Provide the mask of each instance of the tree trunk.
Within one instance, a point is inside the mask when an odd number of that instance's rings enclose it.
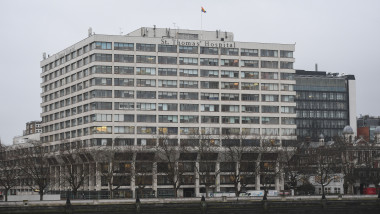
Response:
[[[325,194],[324,186],[323,181],[323,179],[321,183],[322,189],[322,199],[326,199]]]
[[[9,189],[5,189],[5,202],[9,201],[8,200],[8,193]]]
[[[40,194],[40,201],[43,201],[43,190],[40,189],[39,196]]]

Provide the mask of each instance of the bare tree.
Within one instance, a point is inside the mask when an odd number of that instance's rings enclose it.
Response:
[[[340,148],[333,145],[324,145],[316,147],[309,147],[305,152],[305,157],[308,162],[309,167],[310,165],[310,173],[315,175],[315,183],[321,185],[322,193],[322,199],[326,199],[325,194],[325,186],[329,185],[332,181],[342,173],[341,169],[342,163],[341,153]]]
[[[79,196],[77,196],[78,191],[84,184],[86,180],[91,173],[91,167],[85,168],[86,164],[89,160],[89,154],[90,155],[89,151],[84,148],[79,148],[78,144],[72,143],[71,146],[67,144],[68,145],[66,149],[60,151],[60,157],[63,161],[64,165],[63,163],[60,167],[64,167],[63,173],[61,178],[64,184],[68,184],[75,198]],[[90,157],[90,158],[93,162],[93,157]]]
[[[98,167],[98,171],[101,177],[101,185],[107,184],[110,194],[110,199],[114,198],[114,192],[122,186],[126,185],[130,185],[131,171],[133,156],[132,150],[127,149],[119,150],[112,146],[104,146],[100,147],[95,151],[97,159],[101,167]]]
[[[165,174],[169,182],[173,187],[175,197],[178,197],[178,191],[183,183],[188,166],[189,165],[187,161],[190,158],[196,160],[196,153],[189,153],[189,151],[184,144],[179,145],[171,140],[168,135],[161,135],[157,137],[159,142],[156,148],[157,158],[158,163],[157,164],[157,168],[159,172]],[[195,158],[193,157],[195,154]]]
[[[47,151],[47,147],[45,147],[38,141],[34,141],[29,143],[30,146],[24,149],[22,154],[24,158],[20,159],[21,163],[20,162],[20,167],[22,175],[26,182],[26,185],[33,189],[33,190],[38,191],[40,196],[40,200],[43,200],[43,196],[51,184],[52,179],[50,168],[49,155]]]
[[[208,198],[209,190],[213,187],[215,187],[215,183],[216,179],[220,172],[220,169],[216,169],[216,162],[218,159],[218,155],[219,151],[214,139],[209,134],[205,133],[206,134],[199,134],[192,137],[199,140],[199,145],[195,149],[198,154],[198,164],[194,165],[199,178],[199,184],[205,186],[206,196]]]
[[[238,198],[245,187],[250,184],[254,184],[256,179],[258,166],[257,160],[258,158],[259,145],[254,144],[258,142],[258,138],[254,137],[251,139],[247,139],[247,135],[243,134],[238,134],[234,135],[226,135],[222,141],[222,149],[225,150],[223,159],[227,162],[221,164],[222,171],[229,171],[230,182],[234,184],[235,194]],[[231,170],[223,170],[223,164],[224,164]],[[230,164],[232,167],[228,167]]]
[[[20,171],[18,162],[20,157],[20,153],[21,151],[18,147],[14,148],[12,148],[8,146],[3,145],[0,140],[0,185],[4,191],[5,199],[5,201],[8,201],[8,194],[11,188],[15,187],[15,186],[19,185],[20,179]]]

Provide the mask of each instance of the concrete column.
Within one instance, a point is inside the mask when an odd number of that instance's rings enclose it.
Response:
[[[281,186],[280,181],[280,176],[282,175],[278,174],[275,178],[275,190],[279,191],[281,189],[280,186]],[[275,168],[275,172],[279,172],[279,164],[277,161]]]
[[[260,173],[257,173],[256,177],[256,181],[255,188],[256,190],[260,190],[261,183],[260,182]],[[256,163],[256,170],[259,171],[260,171],[260,163],[258,160]]]
[[[153,189],[155,193],[155,197],[157,197],[157,162],[153,162],[153,166],[152,173],[153,173],[152,175],[153,179],[152,184],[152,189]]]
[[[199,176],[199,172],[198,174],[195,170],[194,174],[195,172],[195,193],[196,197],[200,197],[200,187]],[[199,162],[197,161],[196,160],[195,165],[196,169],[199,169]]]
[[[220,172],[216,177],[215,181],[216,191],[219,192],[220,192]],[[217,162],[216,163],[215,169],[216,167],[216,171],[217,173],[220,169],[220,163],[219,161]]]

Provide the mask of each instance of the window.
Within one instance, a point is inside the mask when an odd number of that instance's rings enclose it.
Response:
[[[279,134],[279,129],[277,128],[262,128],[262,135],[271,136],[278,136]]]
[[[136,62],[139,63],[146,63],[155,64],[156,62],[156,57],[154,56],[138,55],[136,57]]]
[[[137,122],[142,122],[151,123],[155,123],[156,121],[156,115],[142,115],[138,114],[137,117]]]
[[[196,69],[180,69],[180,76],[185,76],[194,77],[198,77],[198,70]]]
[[[112,90],[94,90],[90,92],[91,98],[112,98]],[[74,99],[72,103],[74,104]]]
[[[293,51],[280,50],[280,57],[283,58],[293,58]]]
[[[252,113],[258,113],[259,111],[259,106],[257,105],[242,105],[241,108],[241,112]]]
[[[261,90],[274,91],[278,91],[278,84],[272,83],[261,83]]]
[[[281,124],[288,125],[294,125],[295,123],[295,118],[290,118],[285,117],[281,118]]]
[[[158,110],[161,111],[178,111],[178,104],[174,103],[159,103],[158,106]]]
[[[241,100],[244,101],[259,101],[259,95],[255,94],[241,94]]]
[[[258,56],[258,49],[241,49],[241,56]]]
[[[134,134],[135,132],[135,127],[133,126],[115,126],[114,129],[114,133],[116,134],[120,133],[127,134]]]
[[[156,134],[156,127],[151,127],[137,126],[137,134]]]
[[[239,54],[238,48],[221,48],[221,55],[229,55],[238,56]]]
[[[242,117],[242,124],[258,124],[260,123],[259,118],[260,117]]]
[[[219,112],[219,105],[217,104],[201,104],[201,112]]]
[[[279,107],[277,106],[262,106],[261,109],[262,109],[262,113],[278,113],[279,111]]]
[[[136,94],[136,98],[139,99],[156,99],[156,91],[137,91]]]
[[[134,61],[134,55],[117,54],[114,54],[114,61],[116,62],[129,63],[133,63]]]
[[[120,50],[129,51],[133,51],[134,49],[134,44],[132,43],[121,43],[115,42],[114,45],[114,50]]]
[[[201,70],[200,73],[201,73],[201,77],[217,77],[215,78],[219,77],[219,71],[217,70]]]
[[[127,102],[115,102],[115,110],[134,110],[135,108],[135,103]]]
[[[112,127],[110,126],[94,126],[96,127],[91,127],[91,134],[112,134]]]
[[[246,82],[242,82],[241,85],[241,89],[244,90],[259,90],[259,83]]]
[[[200,61],[200,65],[205,66],[218,66],[218,59],[214,58],[201,58]]]
[[[201,123],[219,123],[219,116],[201,116]]]
[[[178,99],[177,96],[178,93],[176,92],[160,91],[158,93],[158,99],[173,99],[177,100]]]
[[[177,135],[178,133],[178,127],[159,127],[159,134],[164,134],[173,135]]]
[[[278,78],[278,73],[276,72],[261,72],[261,79],[266,79],[277,80]]]
[[[136,106],[136,110],[147,111],[156,111],[156,104],[154,103],[137,103]]]
[[[156,70],[155,68],[143,67],[137,67],[136,70],[136,75],[156,75]]]
[[[90,68],[90,73],[93,74],[97,74],[95,73],[102,74],[112,74],[112,66],[93,66],[91,67]]]
[[[179,53],[183,53],[196,54],[198,53],[198,46],[179,46]]]
[[[154,79],[137,79],[136,82],[136,86],[139,87],[155,87],[156,85],[156,80]]]
[[[180,133],[184,135],[197,134],[199,133],[199,128],[197,127],[180,127]]]
[[[179,60],[179,64],[184,65],[198,65],[198,58],[192,58],[184,57],[180,57]]]
[[[94,78],[90,80],[91,84],[91,86],[99,85],[104,86],[111,86],[112,84],[112,78]],[[66,94],[68,94],[67,92]]]
[[[218,89],[219,87],[219,82],[217,81],[201,81],[201,88],[208,89]]]
[[[219,100],[219,94],[217,93],[201,93],[201,100]]]
[[[222,128],[222,134],[224,135],[239,134],[240,134],[240,129],[238,128]]]
[[[295,112],[295,107],[293,106],[282,106],[281,109],[281,113],[294,114]]]
[[[276,50],[268,50],[262,49],[261,52],[261,57],[278,57],[278,51]]]
[[[114,121],[117,122],[134,122],[134,115],[132,114],[115,114],[114,117]]]
[[[281,91],[293,91],[294,87],[294,85],[286,84],[281,84]]]
[[[134,86],[134,79],[130,78],[114,78],[114,85],[117,86]]]
[[[278,99],[279,95],[267,95],[263,94],[262,97],[262,101],[269,102],[278,102]]]
[[[236,116],[222,116],[222,123],[225,124],[239,124],[240,122],[240,117]]]
[[[294,97],[296,96],[292,95],[281,95],[281,102],[294,102]]]
[[[98,54],[94,54],[90,56],[90,61],[92,62],[97,61],[108,62],[112,62],[112,54],[104,54],[96,53]]]
[[[221,77],[224,78],[239,78],[239,71],[221,71]]]
[[[239,112],[239,105],[222,105],[221,110],[222,108],[222,112]]]
[[[177,57],[162,56],[158,56],[158,64],[177,64]]]
[[[262,124],[279,124],[279,118],[277,117],[262,117]]]
[[[261,68],[278,68],[278,61],[261,61]]]
[[[293,69],[293,62],[287,62],[281,61],[280,64],[280,68],[283,69]]]
[[[242,67],[247,67],[258,68],[259,66],[259,61],[257,60],[241,60],[240,65]]]
[[[180,111],[187,112],[198,112],[199,110],[199,105],[197,104],[180,104]]]
[[[239,94],[231,93],[222,93],[221,96],[221,100],[230,100],[239,101]]]
[[[154,44],[145,44],[137,43],[136,46],[136,51],[152,52],[155,52],[156,50],[156,45]]]
[[[198,123],[198,120],[199,116],[191,115],[181,115],[180,118],[180,123]]]
[[[241,71],[241,78],[244,79],[258,79],[259,77],[259,72],[251,71]]]
[[[217,55],[218,55],[218,48],[216,47],[200,47],[201,54]]]
[[[198,100],[198,92],[180,92],[180,99],[183,100]]]
[[[222,66],[237,67],[239,66],[239,60],[237,59],[223,59],[219,60],[221,61],[220,65]]]
[[[177,51],[177,46],[175,45],[165,45],[159,44],[158,47],[158,52],[174,53],[178,52]]]
[[[91,122],[112,122],[112,114],[94,114],[92,115],[91,116]]]
[[[112,110],[112,102],[94,102],[92,103],[91,104],[91,110]]]
[[[221,89],[235,89],[233,90],[239,89],[239,82],[221,82]]]
[[[180,88],[198,88],[198,81],[189,81],[181,80],[180,83]]]
[[[110,50],[112,49],[112,43],[110,42],[93,42],[95,43],[91,43],[91,49],[95,49]]]
[[[158,75],[161,76],[177,76],[177,69],[173,68],[158,68]]]
[[[280,73],[281,79],[282,80],[294,80],[294,75],[296,74],[292,73]]]
[[[159,87],[168,88],[177,88],[177,81],[175,80],[158,80],[158,85]]]
[[[159,122],[162,123],[178,123],[178,116],[176,115],[159,115]]]

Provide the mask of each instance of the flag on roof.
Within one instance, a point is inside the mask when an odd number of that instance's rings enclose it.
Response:
[[[206,11],[202,6],[201,8],[201,12],[206,13]]]

